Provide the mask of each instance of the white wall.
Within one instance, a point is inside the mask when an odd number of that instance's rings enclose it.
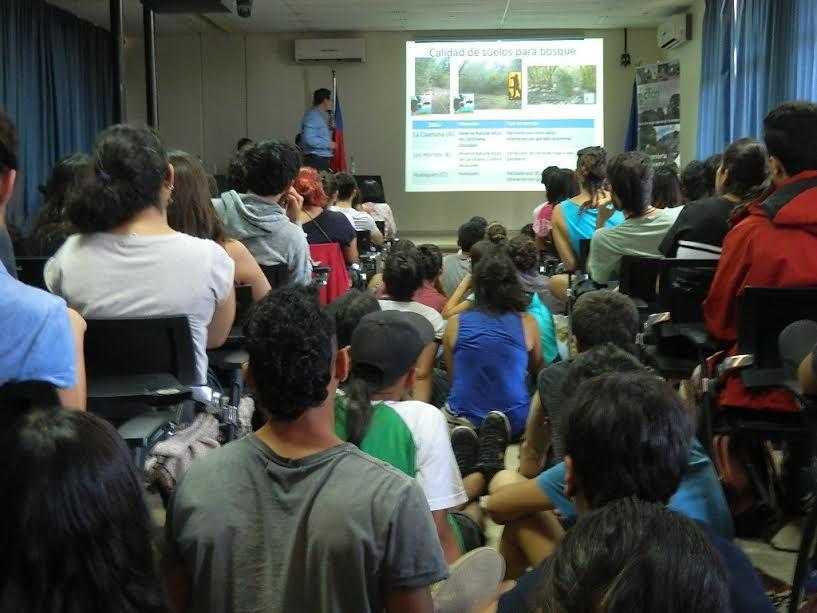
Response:
[[[314,88],[331,86],[331,67],[293,63],[293,40],[304,34],[234,36],[209,34],[160,37],[157,42],[160,130],[169,147],[184,149],[202,158],[209,172],[224,168],[237,138],[246,135],[252,138],[294,138]],[[531,208],[541,201],[540,193],[404,193],[404,150],[405,42],[420,37],[429,38],[434,33],[378,32],[365,34],[367,49],[366,64],[337,64],[338,89],[343,109],[347,155],[354,156],[358,174],[382,174],[389,202],[393,205],[401,232],[449,238],[463,221],[474,214],[500,220],[514,230],[529,222]],[[605,145],[611,152],[622,151],[630,109],[635,65],[662,60],[654,29],[629,30],[628,39],[633,65],[623,69],[618,62],[623,49],[623,30],[507,32],[457,32],[457,36],[503,37],[575,35],[604,38],[604,81]],[[129,40],[127,50],[128,120],[145,121],[143,51],[139,40]]]
[[[682,46],[667,53],[669,59],[676,59],[680,60],[681,76],[681,129],[680,142],[681,160],[682,166],[696,158],[697,137],[702,53],[702,30],[705,5],[705,0],[695,0],[694,4],[686,11],[692,14],[692,40]]]

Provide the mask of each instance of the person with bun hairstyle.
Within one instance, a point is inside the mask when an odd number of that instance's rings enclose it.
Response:
[[[616,226],[625,220],[620,212],[607,216],[603,224],[598,224],[597,220],[600,210],[608,207],[611,201],[609,193],[604,190],[606,172],[607,152],[601,147],[594,146],[579,150],[575,174],[581,190],[576,196],[563,200],[559,206],[554,208],[552,219],[552,234],[555,247],[568,272],[575,271],[580,253],[580,239],[591,239],[598,226]]]
[[[607,207],[599,209],[597,220],[597,232],[593,235],[587,269],[595,283],[606,284],[614,273],[618,271],[622,256],[629,255],[643,257],[660,257],[658,247],[682,210],[681,208],[659,209],[652,205],[653,170],[649,157],[641,152],[619,153],[611,159],[607,167],[607,173],[610,184],[614,210]],[[605,227],[606,220],[616,213],[623,214],[625,221],[613,227]]]
[[[228,191],[213,202],[230,235],[244,244],[259,264],[269,266],[286,264],[288,271],[288,282],[306,285],[312,283],[312,269],[307,242],[299,222],[302,206],[302,197],[292,188],[301,162],[301,152],[289,142],[268,140],[256,144],[241,154],[235,173],[243,184],[244,192]]]
[[[226,229],[210,199],[206,173],[200,162],[190,154],[182,151],[172,151],[170,155],[170,160],[175,170],[175,186],[172,206],[168,210],[168,222],[170,226],[180,232],[200,238],[212,240],[222,246],[235,264],[235,285],[250,285],[252,289],[253,301],[258,301],[271,290],[270,283],[257,262],[249,251],[240,241],[227,238]]]
[[[731,220],[752,201],[759,196],[766,187],[769,176],[768,152],[762,142],[749,138],[741,138],[729,145],[723,153],[721,164],[717,171],[715,180],[717,195],[689,203],[680,214],[658,249],[666,257],[719,259],[724,239],[732,224]]]
[[[229,332],[235,315],[234,263],[217,243],[177,232],[168,224],[167,215],[174,189],[175,173],[162,142],[154,132],[145,127],[115,125],[101,132],[96,141],[80,192],[68,205],[67,217],[80,233],[70,237],[44,268],[46,286],[87,319],[186,315],[190,326],[195,356],[198,384],[207,382],[207,348],[222,346]]]

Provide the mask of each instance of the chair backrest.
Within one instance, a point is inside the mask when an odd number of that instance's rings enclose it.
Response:
[[[179,316],[109,319],[88,319],[85,337],[86,374],[89,379],[95,377],[138,375],[167,373],[173,375],[182,385],[191,386],[202,384],[197,379],[193,344],[187,316]]]
[[[655,302],[657,294],[657,284],[661,259],[626,255],[621,258],[619,277],[619,291],[631,297],[640,299],[648,303]]]
[[[272,288],[277,288],[286,285],[288,281],[289,275],[288,265],[284,263],[285,264],[267,265],[259,265],[263,273],[264,273]]]
[[[371,237],[371,232],[368,230],[356,230],[357,244],[358,252],[361,254],[370,251],[372,246]]]
[[[746,287],[741,300],[738,339],[738,354],[752,354],[754,358],[752,366],[741,370],[741,379],[746,387],[781,385],[785,380],[785,374],[779,352],[778,340],[782,330],[795,321],[813,319],[817,316],[817,287],[793,288]]]
[[[702,304],[708,294],[717,266],[718,260],[667,258],[660,261],[659,270],[658,311],[671,313],[672,321],[678,323],[703,322]]]
[[[49,258],[45,257],[16,257],[16,264],[18,280],[25,284],[45,290],[47,289],[44,279],[44,267]]]
[[[589,257],[590,250],[591,244],[591,239],[580,239],[579,244],[580,247],[577,261],[576,270],[578,272],[586,272],[587,261]]]
[[[379,231],[385,236],[386,228],[386,226],[385,221],[375,221],[375,223]]]
[[[240,285],[235,288],[236,302],[236,309],[234,321],[234,326],[243,326],[247,319],[253,301],[252,286],[248,285]]]
[[[350,289],[351,281],[347,267],[338,243],[309,244],[311,260],[320,262],[322,267],[328,267],[330,271],[325,285],[319,283],[319,295],[322,304],[327,304]]]

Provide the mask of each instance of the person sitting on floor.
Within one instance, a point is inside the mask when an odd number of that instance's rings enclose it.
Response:
[[[447,577],[447,567],[425,495],[417,481],[341,440],[335,433],[334,396],[340,381],[346,379],[349,369],[348,351],[339,350],[334,325],[311,288],[291,285],[276,289],[255,305],[246,328],[246,348],[249,354],[248,381],[254,389],[257,405],[269,419],[261,429],[194,461],[174,492],[166,518],[166,576],[178,610],[194,610],[201,613],[247,613],[257,611],[336,611],[432,613],[433,607],[428,586]]]
[[[167,224],[167,212],[174,186],[174,171],[161,141],[151,129],[116,124],[103,131],[97,139],[81,192],[69,202],[67,216],[81,233],[71,236],[45,266],[44,275],[47,287],[88,319],[187,315],[190,327],[195,359],[195,376],[199,385],[206,385],[208,361],[206,350],[223,345],[232,326],[235,312],[234,264],[225,251],[213,241],[196,238],[175,231]]]
[[[478,242],[484,239],[487,224],[483,224],[479,221],[470,220],[458,228],[458,237],[457,244],[460,251],[456,254],[449,254],[443,258],[443,268],[442,285],[446,295],[451,297],[461,282],[471,271],[471,248]]]
[[[213,202],[231,237],[242,242],[260,265],[269,266],[287,264],[289,282],[307,285],[312,282],[312,270],[307,242],[299,225],[303,199],[292,186],[301,163],[300,151],[293,145],[282,141],[262,141],[241,154],[244,168],[243,182],[247,193],[227,192]]]
[[[552,218],[554,209],[562,202],[577,195],[579,191],[574,171],[556,167],[549,167],[542,173],[542,182],[545,186],[548,201],[534,211],[533,229],[535,236],[535,243],[538,250],[554,255],[558,255],[553,243],[552,230]]]
[[[600,509],[614,501],[632,497],[645,502],[666,504],[696,522],[728,567],[732,607],[735,613],[765,613],[773,611],[747,558],[724,534],[691,511],[689,503],[703,492],[690,463],[692,434],[691,423],[681,400],[670,385],[653,374],[640,369],[632,356],[612,348],[619,355],[614,359],[632,363],[629,372],[609,368],[606,374],[583,379],[567,406],[564,422],[565,458],[560,496],[575,501],[569,519]],[[554,515],[537,513],[548,506],[541,504],[548,498],[534,481],[514,484],[520,475],[506,471],[497,475],[491,484],[488,509],[494,519],[506,523],[501,550],[511,577],[533,563],[535,568],[521,577],[514,589],[501,597],[498,613],[524,613],[536,609],[541,585],[556,562],[549,559],[564,535],[564,530]],[[713,470],[712,478],[705,488],[721,491]]]
[[[616,155],[608,163],[607,174],[611,187],[611,193],[614,209],[605,206],[599,209],[597,220],[597,230],[592,238],[588,263],[588,271],[595,284],[604,285],[619,271],[622,256],[660,257],[659,245],[683,209],[679,207],[660,209],[651,205],[653,172],[649,157],[641,152],[630,152]],[[604,227],[605,220],[610,218],[617,211],[623,212],[625,220],[614,227]]]
[[[417,249],[417,256],[423,281],[421,286],[415,293],[413,300],[431,307],[441,313],[447,301],[447,297],[441,293],[441,284],[443,256],[439,246],[432,244],[421,244]]]
[[[506,254],[489,255],[477,264],[473,278],[475,300],[473,309],[454,316],[448,321],[443,342],[445,359],[451,386],[446,409],[454,422],[478,426],[493,409],[499,411],[509,419],[508,430],[513,437],[523,433],[530,402],[526,380],[528,373],[537,373],[542,365],[541,333],[534,317],[527,312],[528,300],[519,283],[514,264]]]

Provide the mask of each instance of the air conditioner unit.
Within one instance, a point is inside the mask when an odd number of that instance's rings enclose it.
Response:
[[[657,38],[658,46],[663,49],[671,49],[679,46],[690,40],[691,36],[691,15],[683,13],[672,16],[668,21],[660,25],[657,30]]]
[[[365,40],[361,38],[349,38],[347,39],[295,39],[295,62],[365,62]]]

